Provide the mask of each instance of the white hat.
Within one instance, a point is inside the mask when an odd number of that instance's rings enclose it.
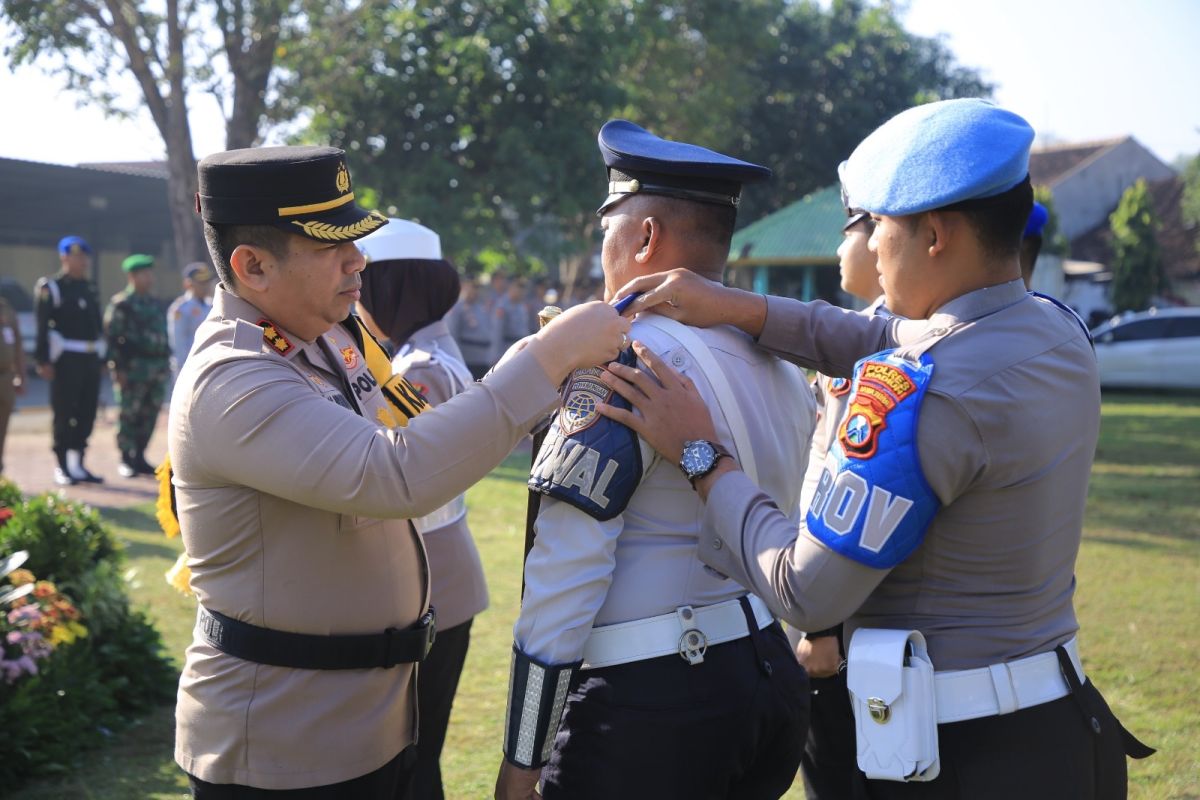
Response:
[[[442,253],[439,235],[425,226],[406,220],[391,218],[387,225],[358,240],[358,246],[369,262],[396,260],[442,260]]]

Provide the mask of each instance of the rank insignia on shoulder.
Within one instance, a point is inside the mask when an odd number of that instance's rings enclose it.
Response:
[[[286,355],[293,351],[296,347],[290,341],[270,320],[263,318],[256,323],[264,330],[264,340],[271,346],[273,350],[281,355]]]
[[[642,461],[638,437],[631,429],[600,414],[597,407],[602,402],[627,409],[631,406],[599,380],[600,367],[575,371],[564,390],[562,403],[534,463],[528,483],[529,488],[570,504],[599,520],[609,520],[623,512],[641,479]],[[637,362],[631,347],[619,356],[620,363],[632,366]]]
[[[828,396],[836,398],[844,396],[849,392],[852,384],[849,378],[832,378],[829,384]]]

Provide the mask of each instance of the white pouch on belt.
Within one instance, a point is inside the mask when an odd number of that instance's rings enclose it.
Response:
[[[855,631],[849,646],[847,661],[847,679],[856,725],[857,763],[868,778],[901,781],[932,781],[939,773],[937,718],[934,672],[923,635],[918,631],[861,628]]]

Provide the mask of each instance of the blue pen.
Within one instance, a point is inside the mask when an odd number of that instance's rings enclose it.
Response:
[[[618,314],[622,314],[635,299],[642,294],[638,292],[629,295],[623,298],[614,304],[614,307]]]

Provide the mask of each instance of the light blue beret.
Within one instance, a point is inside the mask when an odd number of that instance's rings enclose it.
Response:
[[[838,171],[855,206],[877,214],[897,216],[932,210],[967,200],[995,196],[1017,186],[1028,175],[1029,149],[1035,134],[1031,126],[1021,117],[977,98],[941,101],[911,108],[890,119],[862,141]]]

